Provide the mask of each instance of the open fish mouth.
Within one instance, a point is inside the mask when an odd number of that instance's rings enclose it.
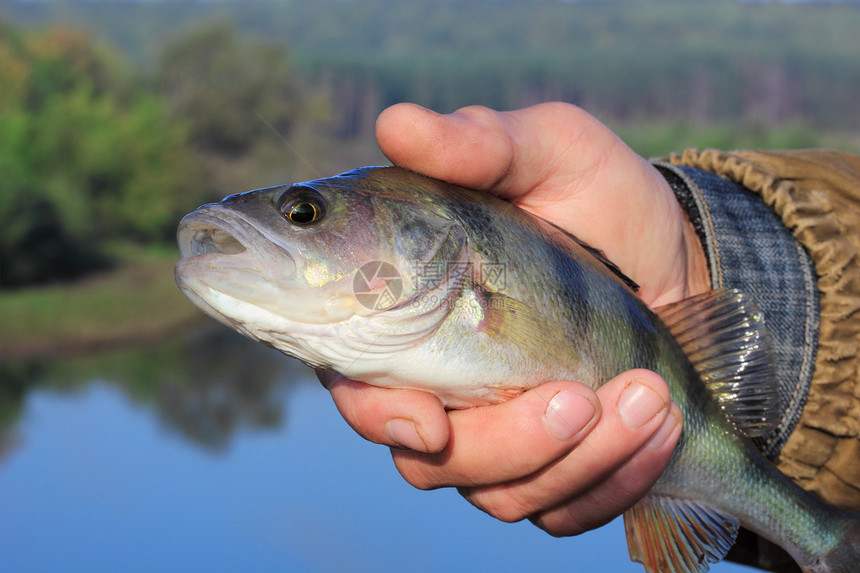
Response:
[[[180,251],[183,258],[215,253],[225,255],[235,255],[247,251],[246,246],[228,231],[217,226],[204,224],[189,224],[185,230],[185,236],[180,235]]]
[[[226,255],[235,255],[245,253],[253,241],[248,232],[232,222],[223,220],[210,214],[196,212],[185,217],[180,224],[177,235],[181,258],[186,258],[211,254]]]
[[[246,272],[265,276],[268,280],[281,284],[292,279],[297,270],[295,256],[285,246],[277,244],[271,236],[240,216],[204,208],[186,216],[180,223],[177,233],[177,240],[182,261],[180,267],[205,265],[205,274],[210,276],[214,273],[237,272]]]

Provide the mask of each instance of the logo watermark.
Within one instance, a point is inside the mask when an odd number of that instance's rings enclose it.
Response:
[[[403,280],[401,274],[395,266],[385,261],[372,261],[361,266],[355,274],[353,282],[353,291],[357,300],[368,309],[379,310],[395,305],[398,301],[403,291]]]
[[[421,288],[428,288],[440,283],[447,277],[459,275],[461,281],[481,286],[487,290],[498,292],[504,289],[506,285],[507,275],[505,263],[491,263],[483,262],[476,264],[472,262],[450,261],[435,261],[427,263],[417,261],[412,265],[416,272],[415,283]]]
[[[418,291],[428,291],[425,295],[416,298],[416,303],[426,303],[429,297],[437,298],[440,294],[432,293],[434,289],[449,278],[455,276],[459,279],[453,288],[458,289],[464,284],[481,286],[482,290],[493,292],[502,292],[506,286],[507,270],[505,263],[478,263],[455,261],[437,261],[427,262],[415,261],[411,263],[411,272],[405,277],[396,266],[384,261],[372,261],[363,265],[357,270],[353,280],[353,292],[359,303],[371,310],[383,310],[399,303],[404,290],[404,282],[408,281]]]

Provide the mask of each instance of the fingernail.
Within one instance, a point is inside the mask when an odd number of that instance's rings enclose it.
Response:
[[[406,419],[395,418],[386,422],[384,429],[388,438],[397,445],[407,449],[423,452],[428,452],[428,449],[418,432],[413,421]]]
[[[681,425],[680,419],[670,409],[670,411],[657,431],[647,442],[647,447],[655,449],[660,449],[675,433]]]
[[[583,396],[569,391],[560,391],[550,400],[546,407],[544,419],[548,432],[556,439],[562,441],[570,440],[586,426],[595,415],[596,411],[593,403]]]
[[[639,428],[668,406],[666,402],[650,388],[636,382],[631,382],[621,394],[617,403],[617,409],[624,424],[631,428]]]

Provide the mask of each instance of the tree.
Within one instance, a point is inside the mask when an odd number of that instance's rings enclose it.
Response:
[[[186,133],[184,127],[168,120],[161,104],[153,95],[139,92],[110,52],[82,33],[58,27],[43,33],[25,33],[0,22],[0,67],[5,81],[0,102],[0,220],[0,287],[14,287],[69,278],[102,266],[108,261],[104,248],[106,242],[119,240],[162,241],[171,237],[178,216],[197,202],[186,192],[193,163],[185,148]]]
[[[234,157],[247,152],[263,137],[271,137],[271,130],[275,130],[281,137],[286,137],[296,122],[302,105],[298,83],[292,71],[292,65],[286,48],[278,44],[238,36],[233,25],[225,21],[215,21],[203,25],[169,44],[159,59],[158,83],[173,117],[189,123],[193,145],[203,151]]]

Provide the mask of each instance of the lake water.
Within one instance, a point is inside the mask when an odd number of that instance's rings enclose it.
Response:
[[[0,363],[0,570],[16,572],[347,571],[351,572],[426,571],[644,571],[628,560],[621,520],[576,538],[554,539],[526,522],[505,525],[477,511],[451,490],[423,492],[411,488],[397,475],[386,448],[363,441],[344,422],[311,371],[295,361],[211,324],[177,340],[99,355]],[[751,571],[733,564],[718,564],[712,571]]]

